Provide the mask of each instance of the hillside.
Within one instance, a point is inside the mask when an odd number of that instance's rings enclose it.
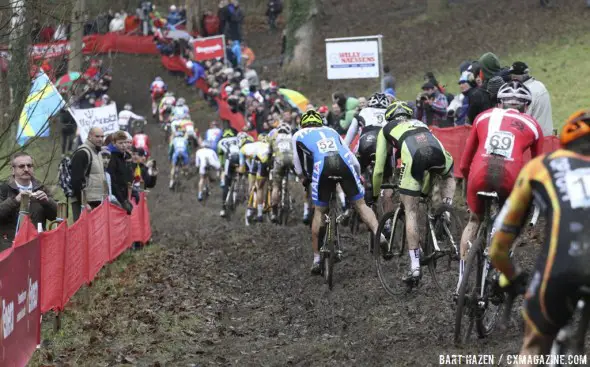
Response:
[[[540,8],[537,1],[520,1],[500,0],[492,2],[479,0],[452,1],[448,10],[432,21],[423,15],[426,8],[426,1],[409,1],[395,0],[386,4],[378,0],[350,1],[322,0],[323,6],[319,16],[319,30],[314,40],[314,68],[309,75],[287,81],[292,88],[298,88],[314,100],[327,102],[332,91],[339,90],[349,93],[370,93],[376,85],[376,80],[330,81],[326,79],[324,38],[383,34],[383,58],[398,79],[398,93],[414,96],[417,90],[405,91],[406,83],[413,76],[422,76],[425,71],[457,70],[458,65],[464,60],[478,58],[483,52],[492,51],[499,55],[503,64],[509,65],[513,60],[503,56],[515,51],[524,52],[530,51],[527,61],[533,70],[542,70],[544,65],[537,63],[535,52],[541,45],[550,44],[565,46],[573,36],[587,33],[590,29],[585,15],[588,11],[583,1],[560,1],[558,7],[551,9]],[[273,34],[266,31],[265,18],[248,14],[245,37],[257,54],[258,63],[265,66],[262,75],[267,78],[285,79],[275,61],[280,52],[280,32]],[[444,80],[448,85],[454,84],[454,80]]]

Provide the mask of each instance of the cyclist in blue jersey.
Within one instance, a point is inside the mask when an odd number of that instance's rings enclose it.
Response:
[[[189,157],[190,151],[188,141],[183,132],[181,131],[176,131],[174,139],[170,142],[169,151],[169,159],[171,163],[170,181],[169,188],[172,189],[174,185],[174,173],[177,162],[181,158],[183,164],[182,166],[184,170],[189,164]]]
[[[301,130],[294,134],[292,141],[294,156],[293,162],[295,171],[305,186],[310,186],[312,199],[315,208],[312,223],[312,245],[314,258],[311,270],[312,274],[320,274],[319,234],[321,228],[324,224],[323,218],[328,209],[330,197],[336,188],[336,182],[330,179],[330,175],[341,177],[340,186],[350,201],[354,203],[355,208],[360,217],[373,233],[376,233],[378,222],[374,213],[366,204],[364,198],[364,189],[360,179],[360,165],[354,154],[343,142],[339,134],[333,129],[323,125],[323,120],[320,114],[314,110],[309,110],[301,117]]]
[[[223,131],[219,127],[217,122],[215,121],[211,121],[209,129],[207,129],[204,135],[204,140],[209,142],[212,149],[217,150],[218,144],[218,143],[221,139],[223,135]]]

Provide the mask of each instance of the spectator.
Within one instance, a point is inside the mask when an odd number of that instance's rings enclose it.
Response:
[[[113,194],[121,204],[124,209],[130,214],[132,209],[131,204],[128,199],[129,191],[129,186],[133,181],[131,169],[127,164],[127,160],[131,158],[127,152],[129,150],[128,137],[124,131],[118,131],[112,135],[112,141],[107,147],[111,154],[111,159],[107,170],[111,177],[111,188]]]
[[[87,140],[73,153],[71,160],[71,185],[73,193],[72,204],[72,213],[75,222],[81,214],[82,190],[86,191],[86,199],[90,208],[95,208],[102,202],[104,195],[104,170],[102,161],[98,155],[103,144],[104,134],[101,128],[90,128]]]
[[[493,53],[487,52],[480,57],[479,62],[481,66],[481,74],[482,82],[484,90],[487,90],[487,82],[494,76],[502,70],[499,58]]]
[[[240,42],[236,40],[234,40],[231,44],[231,52],[235,55],[236,61],[236,67],[240,67],[242,63],[242,52],[240,44]]]
[[[244,76],[248,82],[249,85],[252,86],[258,87],[260,84],[259,78],[257,73],[255,69],[251,68],[248,66],[246,66]]]
[[[109,30],[109,23],[110,21],[108,13],[104,12],[102,12],[97,16],[96,21],[96,32],[99,34],[106,34]]]
[[[218,11],[217,15],[220,23],[219,26],[219,32],[223,34],[225,34],[225,28],[227,25],[228,19],[227,0],[220,0],[218,6]]]
[[[105,175],[106,187],[108,187],[108,191],[109,201],[112,203],[120,206],[120,204],[112,193],[111,184],[111,179],[110,175],[107,170],[111,158],[111,154],[106,147],[103,147],[100,152],[99,155],[102,161],[103,165],[104,173]]]
[[[552,109],[550,96],[544,84],[529,75],[529,69],[527,64],[523,62],[518,61],[513,63],[512,67],[510,69],[511,78],[521,81],[531,92],[532,96],[532,102],[528,108],[527,113],[537,120],[543,131],[544,136],[550,136],[554,134],[553,131]]]
[[[242,31],[241,29],[244,18],[244,14],[239,5],[238,0],[231,0],[227,8],[227,22],[225,32],[226,38],[235,42],[238,42],[238,47],[240,42],[242,39]]]
[[[241,41],[241,58],[245,65],[246,66],[251,66],[252,64],[255,60],[255,55],[251,48],[247,46],[245,41]]]
[[[151,160],[146,164],[147,154],[145,150],[141,148],[133,149],[132,152],[132,163],[134,176],[133,179],[133,185],[138,188],[143,181],[145,188],[151,188],[155,187],[158,173],[157,169],[153,168],[154,162],[155,161]]]
[[[422,91],[418,96],[416,100],[417,114],[417,118],[429,126],[433,125],[438,127],[442,125],[446,117],[448,104],[446,96],[438,90],[434,84],[430,82],[426,82],[422,87]]]
[[[253,121],[255,125],[256,129],[259,134],[268,132],[271,129],[267,122],[265,127],[265,123],[268,119],[268,112],[263,103],[259,103],[258,101],[253,101],[253,106],[255,109],[253,116]]]
[[[389,66],[385,65],[383,68],[383,73],[384,71],[383,77],[381,83],[381,90],[384,91],[390,88],[395,92],[396,88],[396,80],[394,76],[391,73]]]
[[[167,24],[172,27],[174,27],[181,22],[181,18],[180,14],[177,10],[177,8],[175,5],[171,5],[169,9],[169,12],[167,18]]]
[[[48,43],[52,42],[53,38],[54,38],[55,30],[51,24],[47,24],[41,28],[39,36],[39,39],[41,43]]]
[[[475,62],[468,68],[466,76],[470,87],[467,91],[463,92],[468,101],[468,106],[466,123],[472,124],[480,113],[488,109],[493,107],[490,100],[490,96],[486,89],[483,86],[483,81],[479,75],[483,74],[479,68],[479,62]]]
[[[367,99],[364,97],[359,97],[358,100],[359,104],[358,107],[359,111],[364,108],[367,107],[368,103]]]
[[[154,5],[149,1],[140,1],[139,7],[137,9],[137,15],[139,19],[139,25],[142,35],[146,36],[152,33],[151,24],[150,14],[154,11]],[[134,24],[131,29],[138,29],[138,24]],[[127,32],[127,25],[126,27],[126,34]]]
[[[490,97],[490,104],[492,108],[498,104],[497,98],[497,94],[500,88],[505,82],[502,76],[493,76],[489,81],[487,87],[487,91]]]
[[[120,13],[115,13],[114,17],[110,22],[109,27],[109,31],[112,32],[116,33],[120,33],[124,32],[125,28],[125,21],[123,17],[122,17]]]
[[[96,30],[96,23],[95,21],[91,21],[88,14],[84,14],[84,18],[83,35],[85,36],[97,33]]]
[[[216,35],[220,33],[220,20],[218,15],[213,14],[210,10],[205,10],[202,20],[202,24],[203,36],[207,37]]]
[[[179,6],[179,10],[180,22],[177,24],[182,24],[186,25],[187,16],[187,12],[185,6],[181,5]]]
[[[30,196],[30,201],[29,210],[31,222],[34,224],[41,223],[42,227],[45,228],[46,220],[55,220],[57,212],[57,204],[51,197],[42,184],[34,178],[34,166],[32,157],[22,151],[13,155],[11,159],[11,176],[8,181],[0,185],[0,251],[10,247],[15,234],[19,213],[20,204],[22,196]]]
[[[187,77],[186,80],[187,85],[194,85],[197,81],[198,79],[206,77],[205,76],[205,70],[201,64],[197,62],[189,61],[186,63],[186,67],[192,72],[192,76]]]
[[[226,57],[228,61],[232,66],[236,68],[239,66],[239,62],[237,57],[234,53],[232,49],[232,42],[229,40],[227,40],[226,45]]]
[[[62,147],[62,155],[69,153],[72,149],[73,144],[76,134],[77,127],[76,122],[69,111],[69,109],[64,108],[60,110],[59,117],[61,125]]]
[[[41,26],[38,19],[34,18],[32,22],[30,36],[31,34],[31,39],[32,43],[39,43],[40,41]]]
[[[334,93],[332,97],[333,98],[333,102],[338,104],[341,110],[344,115],[344,118],[340,120],[339,124],[341,129],[337,130],[341,134],[346,133],[351,122],[355,114],[359,103],[358,99],[351,97],[347,97],[341,93]]]
[[[270,30],[274,30],[277,28],[276,21],[278,17],[281,13],[283,9],[283,7],[282,0],[269,0],[267,6],[266,15],[268,19],[269,28]]]

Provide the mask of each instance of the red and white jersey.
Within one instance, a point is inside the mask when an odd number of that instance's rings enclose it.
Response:
[[[166,84],[162,81],[153,81],[150,87],[150,89],[152,93],[152,95],[163,95],[166,91]]]
[[[486,164],[491,155],[503,157],[507,167],[513,167],[519,171],[524,164],[523,155],[530,146],[532,158],[542,153],[543,135],[541,127],[533,117],[513,109],[492,108],[480,113],[474,121],[461,161],[460,169],[465,178],[472,167],[478,167]]]
[[[149,149],[150,145],[149,138],[146,134],[135,134],[133,137],[132,143],[134,148],[139,149],[139,148],[144,149],[149,155]]]

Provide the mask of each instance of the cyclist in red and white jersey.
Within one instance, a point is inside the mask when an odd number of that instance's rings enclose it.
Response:
[[[463,232],[460,245],[460,252],[461,256],[457,292],[461,282],[470,241],[474,240],[481,220],[484,214],[484,203],[477,195],[477,191],[497,192],[501,205],[511,192],[520,171],[526,162],[523,157],[526,150],[530,148],[532,157],[542,154],[543,135],[541,127],[535,119],[524,112],[532,100],[532,95],[528,88],[518,81],[512,81],[503,85],[498,92],[498,107],[489,109],[479,114],[474,122],[461,160],[460,169],[467,182],[467,203],[470,210],[469,222]]]
[[[133,147],[136,149],[143,149],[145,152],[147,157],[149,158],[150,154],[150,141],[148,135],[144,133],[143,128],[141,127],[135,130],[133,137],[132,142]]]
[[[152,101],[152,113],[154,117],[158,111],[158,102],[164,95],[167,91],[167,86],[161,77],[157,76],[151,84],[150,86],[150,90]]]

